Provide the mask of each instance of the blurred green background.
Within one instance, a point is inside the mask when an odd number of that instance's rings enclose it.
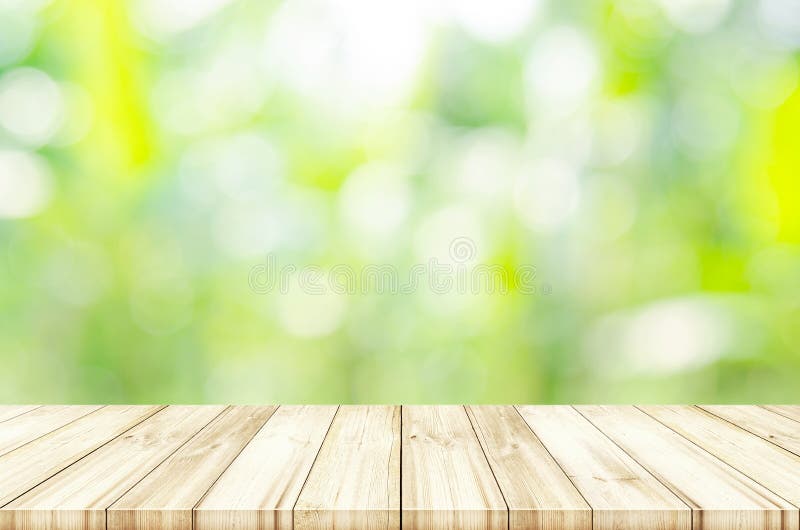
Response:
[[[578,0],[410,1],[342,0],[129,0],[0,0],[0,402],[787,402],[800,400],[800,93],[798,86],[800,3],[796,0]],[[423,287],[412,293],[305,294],[298,288],[259,295],[247,284],[251,269],[272,256],[284,265],[390,264],[401,271],[447,253],[451,240],[461,237],[474,241],[477,263],[536,267],[537,294],[525,294],[509,284],[507,294],[437,294]]]

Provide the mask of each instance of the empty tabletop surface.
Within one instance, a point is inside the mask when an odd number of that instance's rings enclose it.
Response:
[[[800,405],[547,406],[529,405],[194,405],[0,405],[0,530],[134,530],[401,529],[662,530],[800,530]]]

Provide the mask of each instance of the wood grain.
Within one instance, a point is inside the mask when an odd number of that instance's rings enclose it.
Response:
[[[194,510],[194,529],[199,530],[255,529],[263,530],[280,529],[291,530],[293,525],[292,511],[337,410],[337,406],[281,406],[211,488]]]
[[[12,418],[0,423],[0,456],[63,426],[100,408],[100,406],[43,406]]]
[[[147,474],[224,410],[223,406],[170,406],[155,414],[125,434],[108,443],[0,509],[0,528],[11,530],[32,528],[53,529],[71,528],[85,530],[104,530],[106,526],[106,509]]]
[[[40,407],[40,405],[0,405],[0,423],[16,417],[23,414]]]
[[[778,413],[759,407],[737,405],[727,406],[703,405],[701,408],[742,428],[770,442],[796,454],[800,456],[800,423]]]
[[[402,454],[402,528],[407,529],[492,529],[507,528],[508,516],[506,504],[464,408],[460,406],[404,406],[402,410],[403,431]]]
[[[793,420],[800,422],[800,406],[796,405],[764,405],[763,408],[771,411]]]
[[[120,406],[105,406],[98,410],[0,457],[0,506],[4,506],[19,496],[85,456],[104,444],[120,435],[159,411],[163,406]]]
[[[653,529],[688,530],[691,526],[691,509],[645,469],[606,437],[574,409],[567,406],[519,406],[519,412],[593,509],[593,526],[594,530]]]
[[[698,530],[777,530],[795,528],[800,520],[800,512],[786,501],[632,406],[578,406],[578,411],[692,508],[693,529]]]
[[[107,527],[112,530],[192,530],[192,510],[206,492],[265,423],[277,407],[273,406],[234,406],[224,412],[163,462],[110,507],[107,512]]]
[[[401,412],[399,406],[341,406],[338,411],[294,508],[294,530],[329,530],[346,528],[373,529],[400,529],[400,470]]]
[[[800,506],[800,457],[770,443],[699,408],[690,406],[642,406],[641,409],[673,430],[696,444],[796,506]]]
[[[465,529],[600,530],[800,530],[800,408],[788,405],[742,406],[356,406],[68,406],[0,405],[0,530],[358,530]]]
[[[593,526],[591,509],[570,480],[534,434],[513,406],[467,406],[467,412],[509,509],[509,529],[562,530],[590,530]]]

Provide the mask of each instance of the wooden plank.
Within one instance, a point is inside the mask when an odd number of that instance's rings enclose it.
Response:
[[[620,530],[650,528],[664,530],[688,530],[691,526],[691,509],[640,465],[606,437],[574,409],[567,406],[518,406],[519,412],[593,509],[593,529],[598,530]]]
[[[294,530],[326,530],[354,528],[400,530],[400,474],[401,412],[399,406],[340,406],[294,509]]]
[[[745,406],[741,405],[725,406],[705,405],[699,407],[716,416],[724,419],[768,441],[800,456],[800,423],[780,414],[767,409],[756,406]]]
[[[467,411],[509,509],[509,529],[574,530],[581,529],[592,530],[592,510],[570,480],[558,465],[513,406],[468,406]]]
[[[129,489],[224,410],[224,406],[169,406],[132,429],[128,433],[113,440],[0,509],[0,528],[6,530],[47,529],[106,530],[106,509]]]
[[[14,499],[123,433],[160,410],[163,406],[106,406],[63,427],[0,457],[0,506],[5,505]]]
[[[403,433],[402,450],[402,529],[494,529],[507,528],[508,516],[507,506],[464,408],[460,406],[404,406],[402,410]]]
[[[40,405],[0,405],[0,423],[16,417],[23,414],[40,407]]]
[[[795,507],[757,483],[632,406],[578,406],[578,411],[693,509],[693,528],[697,530],[768,530],[797,529],[800,515]]]
[[[281,406],[210,489],[194,510],[194,530],[257,529],[261,530],[278,529],[291,530],[293,525],[292,510],[337,410],[337,406]]]
[[[265,423],[277,407],[273,406],[234,406],[222,414],[163,462],[107,510],[107,525],[110,530],[192,530],[192,510],[206,492]]]
[[[722,460],[796,506],[800,506],[800,457],[768,442],[701,409],[691,406],[645,406],[638,407],[676,432]]]
[[[800,422],[800,406],[796,405],[764,405],[763,407],[766,409],[776,413],[793,420]]]
[[[43,406],[8,420],[0,424],[0,456],[63,426],[100,408],[100,406]]]

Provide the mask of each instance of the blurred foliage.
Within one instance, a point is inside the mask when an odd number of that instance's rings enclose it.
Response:
[[[248,0],[0,0],[0,402],[787,402],[800,400],[800,90],[798,83],[800,4],[797,0],[442,1],[302,0],[271,2]],[[536,266],[537,294],[525,294],[512,284],[506,294],[437,294],[422,286],[413,293],[306,294],[297,289],[259,294],[248,285],[252,268],[273,257],[283,265],[390,264],[402,271],[446,253],[455,238],[470,238],[476,249],[475,261],[512,270],[526,264]]]

